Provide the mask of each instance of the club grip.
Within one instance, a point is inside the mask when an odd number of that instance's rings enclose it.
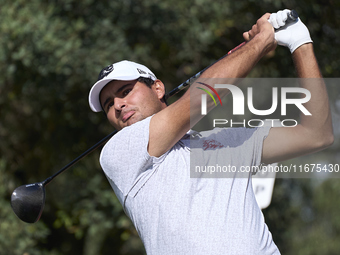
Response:
[[[288,20],[294,21],[298,19],[299,16],[298,15],[297,11],[293,10],[292,9],[288,15]]]
[[[291,10],[288,14],[287,18],[287,22],[289,22],[296,21],[298,18],[299,17],[297,11],[293,10]],[[244,42],[242,43],[231,50],[227,53],[228,55],[237,50],[246,44],[246,42]]]
[[[245,42],[244,42],[239,45],[231,50],[225,55],[207,67],[193,76],[183,83],[165,95],[166,100],[167,99],[171,97],[191,84],[191,82],[201,75],[204,71],[212,65],[225,57],[243,46],[247,43]],[[298,14],[295,10],[291,10],[289,14],[288,15],[288,22],[290,21],[294,21],[298,19]]]

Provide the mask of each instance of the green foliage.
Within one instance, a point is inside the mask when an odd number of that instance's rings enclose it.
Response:
[[[43,249],[39,250],[35,248],[39,243],[46,243],[46,238],[50,233],[50,231],[42,221],[35,224],[28,225],[20,221],[14,214],[10,205],[8,197],[10,196],[9,191],[15,189],[15,186],[13,180],[7,172],[7,164],[5,160],[0,160],[0,208],[1,206],[0,215],[0,243],[1,253],[4,254],[15,255],[24,254],[25,252],[39,255],[40,254],[45,254]],[[52,254],[59,254],[57,253],[49,253]]]
[[[118,1],[71,0],[45,1],[1,0],[0,18],[0,140],[0,252],[6,254],[144,254],[144,250],[136,232],[121,207],[98,164],[99,151],[89,156],[55,180],[46,189],[47,196],[45,209],[39,222],[33,225],[22,223],[12,212],[9,204],[11,192],[20,185],[41,181],[54,173],[111,131],[103,115],[90,112],[87,100],[88,92],[102,67],[120,60],[127,59],[143,63],[166,83],[168,91],[223,55],[243,41],[242,33],[250,28],[263,13],[285,8],[295,8],[310,30],[321,69],[325,77],[339,77],[340,10],[338,1],[323,0],[283,1],[272,0],[260,1],[216,1],[200,0],[190,1],[170,0]],[[264,213],[275,240],[283,252],[289,254],[336,254],[338,248],[339,223],[337,199],[339,192],[335,180],[330,180],[318,185],[308,181],[278,180],[276,186],[272,204]],[[287,49],[279,48],[274,53],[265,57],[253,71],[250,77],[295,77],[294,68]],[[314,216],[306,221],[306,215]],[[338,98],[334,90],[334,101]],[[296,194],[300,196],[300,201],[295,198]]]

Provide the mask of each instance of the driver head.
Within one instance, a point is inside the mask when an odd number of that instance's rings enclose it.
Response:
[[[44,187],[42,183],[34,183],[36,184],[23,185],[15,189],[12,194],[11,199],[11,205],[13,210],[18,217],[23,221],[29,223],[33,223],[38,221],[42,213],[44,207],[45,201],[45,191]]]

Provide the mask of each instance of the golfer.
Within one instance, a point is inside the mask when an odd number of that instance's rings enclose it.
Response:
[[[237,167],[277,162],[320,150],[330,145],[333,141],[331,117],[326,89],[321,79],[316,79],[319,84],[313,86],[306,82],[301,85],[311,92],[312,97],[304,106],[312,115],[301,114],[300,125],[288,128],[239,128],[219,129],[198,133],[190,129],[201,119],[201,90],[195,88],[200,84],[193,83],[189,89],[179,100],[168,106],[164,100],[165,86],[147,67],[130,61],[122,61],[104,68],[101,72],[99,78],[90,91],[89,100],[91,109],[96,112],[104,110],[109,121],[119,132],[106,144],[101,153],[100,163],[113,189],[125,211],[132,221],[145,247],[147,254],[157,255],[190,254],[194,255],[257,254],[280,254],[265,223],[263,215],[256,202],[251,183],[251,174],[246,178],[190,178],[190,136],[196,145],[213,140],[219,146],[213,146],[218,158]],[[217,78],[245,78],[258,61],[269,52],[275,50],[277,44],[290,48],[299,78],[322,78],[314,55],[312,42],[307,27],[299,20],[290,25],[284,25],[289,11],[285,10],[277,13],[263,15],[243,37],[247,42],[243,47],[212,65],[201,76],[207,84]],[[215,106],[214,102],[207,101],[208,112]],[[225,89],[217,92],[223,97],[227,93]],[[274,28],[281,28],[275,32]]]

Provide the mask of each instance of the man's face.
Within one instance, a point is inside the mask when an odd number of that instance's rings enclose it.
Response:
[[[165,103],[161,101],[164,95],[164,86],[162,82],[157,79],[150,89],[147,85],[136,80],[128,81],[122,81],[114,80],[107,84],[102,90],[100,94],[100,102],[104,110],[111,125],[112,125],[118,130],[144,119],[158,112],[166,107]]]

